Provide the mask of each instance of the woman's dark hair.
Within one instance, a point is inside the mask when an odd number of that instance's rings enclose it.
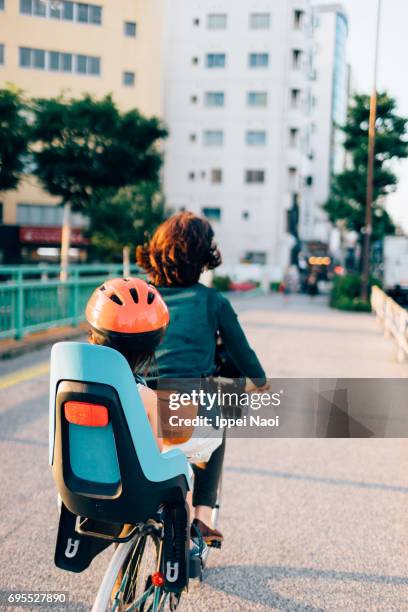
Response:
[[[174,215],[165,221],[159,226],[148,244],[137,248],[136,258],[139,265],[146,270],[152,283],[158,286],[189,286],[197,283],[202,272],[206,269],[214,269],[221,264],[221,254],[213,240],[214,232],[209,222],[205,219],[199,217],[190,212],[183,212]]]
[[[125,358],[134,374],[138,373],[146,376],[155,362],[155,351],[163,338],[165,331],[164,329],[156,334],[151,334],[148,342],[146,338],[148,334],[140,334],[137,336],[144,336],[142,343],[135,338],[135,342],[121,341],[118,337],[108,333],[103,333],[91,328],[88,333],[88,338],[90,343],[109,347],[114,349],[121,353]],[[140,347],[143,343],[143,348]]]

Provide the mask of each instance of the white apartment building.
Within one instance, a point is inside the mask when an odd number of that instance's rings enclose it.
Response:
[[[296,218],[311,190],[308,182],[311,170],[310,115],[312,111],[311,72],[313,44],[311,7],[308,0],[254,0],[250,2],[223,0],[167,0],[165,20],[164,95],[164,117],[170,132],[166,147],[164,182],[168,205],[175,210],[187,209],[205,215],[213,224],[225,263],[251,262],[267,264],[271,278],[279,278],[290,261],[291,252],[296,242]]]
[[[321,207],[329,198],[332,175],[342,172],[345,162],[345,152],[343,146],[343,135],[339,127],[345,124],[347,116],[349,81],[349,72],[346,56],[346,48],[348,32],[348,21],[346,12],[340,4],[317,5],[313,8],[314,18],[313,44],[315,77],[313,81],[313,102],[311,140],[313,153],[312,194],[307,206],[302,209],[300,228],[301,238],[305,241],[319,241],[326,244],[332,243],[336,234]]]

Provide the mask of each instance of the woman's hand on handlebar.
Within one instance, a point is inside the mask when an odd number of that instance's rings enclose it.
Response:
[[[249,379],[247,379],[246,383],[245,390],[247,393],[260,392],[265,392],[269,390],[270,390],[270,384],[267,380],[263,385],[259,386],[257,386]]]

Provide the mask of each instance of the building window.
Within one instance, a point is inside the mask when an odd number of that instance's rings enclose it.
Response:
[[[246,170],[245,173],[245,183],[250,184],[263,184],[265,181],[265,171],[263,170]]]
[[[62,225],[63,213],[63,208],[55,205],[41,205],[25,203],[17,203],[17,224],[21,225],[36,226],[42,226],[57,227]],[[88,223],[87,219],[79,213],[74,213],[72,216],[72,227],[86,227]]]
[[[196,142],[197,138],[197,135],[195,133],[191,133],[189,136],[189,140],[192,142]]]
[[[227,25],[227,15],[225,14],[211,14],[207,15],[207,28],[210,29],[226,29]]]
[[[52,71],[59,71],[61,70],[60,65],[61,54],[57,52],[52,51],[49,55],[49,69]]]
[[[189,172],[188,177],[190,181],[194,181],[195,179],[195,172]]]
[[[252,68],[267,67],[269,64],[269,54],[267,53],[250,53],[248,59],[249,66]]]
[[[20,67],[44,70],[67,72],[75,72],[79,74],[98,76],[101,72],[101,61],[99,57],[88,56],[80,54],[76,55],[69,53],[63,53],[55,51],[47,51],[39,49],[34,49],[23,47],[19,47],[19,63]]]
[[[128,37],[136,37],[136,33],[137,27],[135,22],[131,22],[127,21],[125,22],[124,23],[124,35]]]
[[[4,44],[0,44],[0,65],[4,65],[5,61],[5,48]]]
[[[251,13],[249,19],[249,25],[251,29],[270,29],[270,13]]]
[[[17,224],[21,225],[40,226],[61,226],[62,222],[63,210],[61,207],[50,205],[19,204],[17,205]]]
[[[250,217],[250,213],[247,211],[243,211],[242,214],[242,219],[244,220],[248,220]]]
[[[56,3],[43,0],[20,0],[20,14],[31,15],[55,19],[61,19],[69,21],[75,21],[79,23],[84,23],[88,24],[101,25],[102,21],[102,6],[93,4],[75,2],[63,0]]]
[[[267,137],[265,131],[256,130],[251,130],[246,132],[246,144],[252,146],[262,146],[266,145],[266,141]]]
[[[205,130],[203,134],[203,141],[205,146],[222,146],[223,144],[224,139],[224,135],[222,130]]]
[[[290,147],[296,147],[298,146],[299,136],[299,129],[297,128],[290,128],[289,133],[289,143]]]
[[[32,54],[33,68],[42,70],[45,69],[46,52],[44,50],[38,49],[34,49],[33,51],[32,49]]]
[[[193,56],[195,57],[192,57],[192,64],[194,65],[198,65],[199,61],[199,58],[197,56]]]
[[[266,107],[267,105],[268,100],[268,96],[267,92],[248,92],[247,95],[247,105],[250,107]]]
[[[224,68],[226,64],[226,55],[223,53],[210,53],[206,55],[206,66],[209,68]]]
[[[33,4],[32,0],[20,0],[20,13],[23,14],[32,14],[32,9],[33,11],[32,4]]]
[[[221,169],[211,169],[210,178],[212,184],[218,184],[222,183],[223,179],[223,173]]]
[[[133,87],[135,84],[135,73],[130,71],[124,71],[123,74],[123,85],[129,87]]]
[[[73,21],[74,19],[74,3],[72,2],[64,2],[63,4],[62,19],[68,21]]]
[[[223,92],[206,92],[205,95],[205,106],[210,107],[223,107],[225,102],[225,96]]]
[[[79,54],[81,55],[76,55],[76,72],[79,74],[87,74],[87,56],[85,55]]]
[[[73,66],[73,55],[70,53],[61,53],[61,60],[60,69],[64,72],[72,72]]]
[[[196,104],[198,102],[198,98],[197,95],[192,95],[190,98],[190,100],[192,104]]]
[[[100,58],[96,57],[89,56],[88,59],[88,71],[87,69],[88,74],[96,76],[100,75],[101,70],[100,67]]]
[[[19,63],[20,67],[30,67],[31,65],[31,49],[23,47],[19,47]]]
[[[310,175],[306,177],[305,178],[305,186],[310,187],[314,186],[313,185],[313,177],[314,176]]]
[[[296,30],[300,30],[303,28],[304,16],[304,11],[302,10],[294,10],[294,29]]]
[[[301,66],[302,56],[302,51],[298,49],[293,49],[292,52],[292,66],[294,70],[299,70]]]
[[[89,4],[79,3],[77,5],[77,21],[81,23],[87,23],[89,19]]]
[[[5,6],[5,0],[0,0],[0,10],[4,10]]]
[[[222,213],[221,208],[217,207],[203,207],[202,210],[202,214],[207,218],[212,221],[220,221],[221,219]]]
[[[200,25],[200,19],[198,18],[194,18],[193,20],[193,24],[196,28],[197,27]]]

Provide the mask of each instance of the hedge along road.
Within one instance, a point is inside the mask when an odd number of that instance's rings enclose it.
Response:
[[[205,584],[193,584],[179,609],[196,611],[215,610],[377,610],[406,609],[408,599],[407,508],[408,498],[408,453],[406,440],[279,439],[269,440],[229,440],[226,458],[221,523],[226,540],[222,550],[212,552]],[[0,364],[0,384],[11,375],[21,376],[0,390],[0,436],[1,486],[0,563],[1,589],[62,590],[70,592],[70,610],[88,610],[110,553],[105,553],[93,563],[91,570],[79,575],[71,575],[53,568],[53,557],[57,520],[56,495],[47,462],[48,428],[48,379],[45,370],[50,350],[45,349]],[[252,343],[272,376],[374,376],[407,377],[408,365],[394,363],[395,347],[391,341],[386,341],[370,315],[332,312],[326,308],[322,299],[312,302],[307,298],[292,296],[287,304],[279,296],[261,298],[238,298],[234,301]]]

